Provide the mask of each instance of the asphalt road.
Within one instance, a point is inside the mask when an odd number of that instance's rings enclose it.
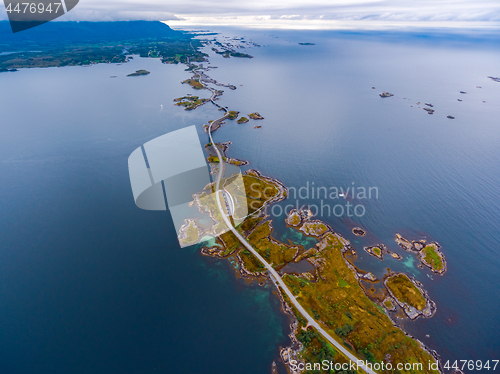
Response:
[[[348,358],[352,361],[360,363],[357,367],[370,374],[376,374],[376,372],[368,368],[356,357],[322,328],[309,314],[296,299],[292,292],[288,288],[280,276],[276,271],[250,244],[233,226],[224,212],[220,198],[221,192],[220,183],[225,171],[224,163],[221,152],[215,143],[212,137],[212,125],[218,121],[221,121],[226,117],[224,116],[210,123],[208,131],[210,141],[213,145],[219,159],[219,167],[216,180],[216,189],[215,189],[217,204],[222,217],[227,226],[239,240],[243,246],[251,252],[265,267],[276,283],[288,297],[294,306],[308,322],[309,325],[314,327],[320,334]],[[211,99],[212,103],[218,107],[223,108],[218,104]],[[214,90],[204,84],[205,87],[214,93]],[[224,108],[226,115],[228,111]],[[200,83],[202,83],[200,78]]]

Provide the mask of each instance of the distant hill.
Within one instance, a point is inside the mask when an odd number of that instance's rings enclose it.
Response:
[[[121,63],[127,61],[129,55],[137,55],[141,57],[160,58],[163,63],[169,63],[173,64],[204,61],[206,55],[199,50],[201,42],[188,33],[173,30],[167,25],[158,21],[85,22],[51,22],[17,33],[12,33],[9,23],[0,21],[0,72],[6,72],[21,68],[31,68],[65,66],[86,65],[98,63]]]
[[[186,38],[185,34],[181,32],[173,30],[167,25],[158,21],[130,21],[108,22],[50,22],[29,30],[13,34],[8,21],[0,21],[0,52],[19,50],[34,47],[50,47],[54,45],[98,43],[119,42],[148,39],[153,40]]]

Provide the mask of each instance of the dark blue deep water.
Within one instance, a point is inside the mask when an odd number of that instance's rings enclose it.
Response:
[[[206,140],[201,125],[221,113],[208,105],[188,113],[172,105],[172,99],[192,91],[180,82],[190,76],[182,66],[162,65],[158,60],[136,58],[128,64],[24,70],[0,74],[0,373],[268,373],[280,345],[287,344],[287,322],[271,289],[248,284],[236,278],[230,264],[201,256],[196,248],[180,249],[169,214],[139,210],[134,204],[128,178],[127,157],[139,145],[166,132],[196,124],[202,141]],[[486,77],[500,75],[498,42],[490,39],[384,34],[226,30],[227,35],[246,36],[263,46],[247,50],[255,59],[227,59],[211,54],[212,78],[237,85],[236,91],[226,91],[220,102],[244,113],[259,111],[265,118],[260,129],[230,122],[215,134],[218,141],[233,141],[229,155],[249,160],[251,166],[297,189],[306,185],[378,187],[379,199],[351,200],[367,209],[363,217],[321,217],[349,239],[360,254],[359,266],[381,276],[387,267],[411,273],[422,281],[438,308],[435,317],[405,324],[407,330],[448,359],[499,359],[500,311],[499,295],[500,239],[500,84]],[[411,239],[424,238],[440,242],[448,263],[448,272],[442,278],[417,267],[411,256],[399,249],[393,239],[396,231]],[[362,246],[381,242],[404,256],[404,261],[379,261],[363,253]],[[366,238],[356,238],[349,231],[358,224],[369,232]],[[149,76],[129,78],[124,76],[140,68],[152,71]],[[293,235],[275,218],[277,235]],[[431,116],[421,109],[424,102],[432,103],[436,112]],[[320,204],[317,198],[300,199],[300,204]],[[382,100],[377,94],[385,90],[396,95]],[[315,46],[300,46],[297,42],[315,42]]]

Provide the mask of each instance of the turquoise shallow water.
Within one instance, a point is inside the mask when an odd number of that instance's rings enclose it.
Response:
[[[271,290],[236,281],[231,264],[200,256],[195,249],[180,250],[169,215],[138,210],[134,205],[128,179],[127,156],[141,144],[166,132],[196,124],[202,141],[206,140],[201,125],[221,113],[208,105],[188,113],[172,105],[172,100],[191,91],[179,82],[189,77],[183,66],[162,65],[158,60],[137,58],[128,64],[24,70],[0,76],[0,176],[0,299],[0,366],[5,373],[116,372],[267,373],[280,345],[287,343],[286,321]],[[220,102],[244,113],[260,112],[262,129],[230,122],[216,132],[217,141],[233,141],[228,155],[251,161],[250,166],[297,189],[313,182],[318,186],[377,186],[380,198],[360,201],[367,211],[363,217],[321,217],[350,240],[360,255],[359,266],[381,276],[385,268],[410,272],[422,282],[439,309],[433,318],[405,324],[409,331],[448,359],[497,359],[500,352],[497,338],[500,333],[498,257],[500,212],[499,147],[500,84],[487,79],[487,75],[500,76],[498,40],[490,39],[464,41],[446,36],[424,37],[412,35],[230,30],[226,34],[251,38],[263,47],[248,49],[255,59],[225,59],[210,52],[215,69],[209,74],[220,82],[236,84],[237,91],[226,90]],[[438,240],[447,258],[449,271],[441,278],[417,267],[393,241],[396,231],[411,239]],[[401,263],[391,259],[381,262],[361,251],[362,246],[382,243],[405,257]],[[433,102],[436,113],[431,116],[415,106],[417,102]],[[275,219],[276,235],[292,238],[279,217]],[[124,75],[142,68],[152,71],[147,77],[128,78]],[[361,239],[349,232],[356,225],[365,228],[370,234]],[[396,96],[382,100],[377,94],[385,89]],[[300,199],[300,204],[320,204],[317,198]],[[298,46],[303,42],[315,42],[316,46]]]

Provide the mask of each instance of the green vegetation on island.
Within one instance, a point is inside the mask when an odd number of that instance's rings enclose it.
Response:
[[[294,211],[287,218],[287,223],[306,234],[320,240],[314,248],[307,248],[291,243],[283,243],[274,238],[271,222],[262,217],[252,217],[249,224],[246,220],[238,229],[265,260],[278,270],[283,269],[286,265],[306,260],[315,265],[313,271],[298,275],[285,273],[283,279],[298,301],[331,336],[335,337],[360,359],[374,363],[378,362],[412,364],[434,362],[432,355],[418,342],[405,334],[402,330],[395,326],[383,308],[373,302],[365,293],[359,282],[356,272],[345,258],[348,242],[340,236],[332,232],[327,225],[317,220],[309,221],[308,214]],[[307,326],[307,322],[290,303],[286,295],[280,293],[280,296],[296,319],[297,324],[293,331],[293,335],[297,341],[303,344],[302,351],[295,353],[289,349],[290,358],[306,362],[311,362],[320,357],[328,357],[337,362],[346,362],[346,358],[338,352],[313,329]],[[264,266],[248,251],[243,249],[232,233],[225,233],[219,244],[231,243],[231,251],[218,248],[219,252],[231,253],[237,257],[241,267],[240,274],[253,277],[266,274]],[[401,370],[400,373],[439,373],[425,365],[421,368],[416,366],[418,370]],[[387,301],[385,305],[388,310],[394,306]],[[262,185],[259,192],[262,193],[264,186]],[[319,369],[318,373],[328,373]],[[392,371],[379,371],[387,374]]]
[[[425,239],[410,241],[399,234],[396,234],[395,240],[398,244],[401,247],[407,251],[416,253],[418,258],[422,265],[427,267],[435,274],[443,275],[447,271],[447,266],[444,254],[442,252],[438,243],[434,242],[427,244]]]
[[[232,111],[229,111],[227,119],[233,120],[237,118],[239,114],[239,112],[237,111],[230,110]]]
[[[242,117],[238,119],[237,122],[239,124],[245,123],[249,122],[249,119],[245,117]]]
[[[427,301],[422,293],[409,278],[406,274],[402,273],[390,276],[386,281],[386,285],[388,289],[396,299],[398,301],[409,305],[415,308],[420,311],[423,311],[426,306]]]
[[[138,70],[135,72],[127,75],[128,77],[133,76],[141,76],[150,74],[150,72],[146,70],[140,69],[142,70]]]
[[[261,120],[265,118],[261,116],[258,112],[256,112],[248,114],[249,117],[254,120]]]
[[[187,95],[189,96],[185,96],[178,98],[174,99],[175,105],[178,106],[182,106],[187,110],[193,110],[197,108],[199,106],[209,101],[209,99],[201,99],[197,96],[193,96]]]
[[[191,79],[187,79],[181,82],[184,84],[188,84],[194,88],[195,89],[203,89],[205,88],[203,84],[197,79],[195,79],[189,78]]]
[[[430,267],[433,272],[441,274],[445,270],[445,265],[443,256],[438,247],[435,243],[431,243],[423,248],[421,252],[421,260],[426,266]]]
[[[383,254],[386,253],[386,248],[384,244],[379,244],[375,246],[365,247],[364,246],[364,250],[371,255],[381,260],[383,260]]]

